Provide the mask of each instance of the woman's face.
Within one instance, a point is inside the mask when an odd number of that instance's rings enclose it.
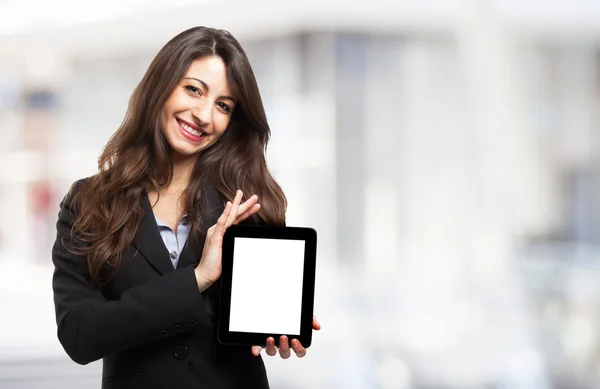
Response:
[[[194,155],[215,143],[224,133],[229,123],[235,104],[227,79],[225,65],[219,56],[211,56],[195,60],[189,67],[185,75],[171,93],[163,107],[161,115],[161,130],[174,152],[185,157]]]

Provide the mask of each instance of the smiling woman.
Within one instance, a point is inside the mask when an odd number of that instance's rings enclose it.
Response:
[[[231,95],[226,73],[226,67],[221,58],[216,55],[194,60],[188,69],[185,76],[169,97],[164,106],[161,118],[161,127],[164,135],[175,152],[183,156],[193,155],[205,149],[215,143],[224,133],[229,123],[235,104],[235,100]]]
[[[57,225],[57,238],[52,251],[54,266],[53,287],[59,340],[70,357],[80,365],[103,358],[103,388],[269,388],[260,347],[248,348],[219,345],[215,334],[218,300],[218,282],[221,272],[221,248],[224,232],[235,223],[285,225],[286,198],[267,168],[264,154],[270,133],[257,84],[247,57],[238,42],[227,31],[197,27],[178,34],[160,50],[132,95],[125,120],[104,148],[96,175],[75,182],[62,202]],[[272,338],[266,340],[266,354],[289,358],[291,349],[301,358],[307,351],[296,339],[290,344],[283,336],[277,351]]]

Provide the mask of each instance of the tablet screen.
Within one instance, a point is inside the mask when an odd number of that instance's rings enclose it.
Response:
[[[303,276],[305,249],[305,241],[297,240],[235,237],[233,258],[229,331],[257,333],[276,333],[294,335],[300,335],[302,304]]]

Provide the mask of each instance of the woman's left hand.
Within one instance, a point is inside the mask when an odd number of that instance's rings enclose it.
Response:
[[[280,339],[279,346],[279,354],[282,359],[286,359],[290,357],[291,354],[290,349],[290,345],[287,336],[283,335]],[[294,351],[298,358],[303,358],[306,354],[307,350],[303,347],[298,339],[293,339],[291,342],[291,349]],[[277,355],[277,348],[273,337],[268,337],[266,344],[266,351],[267,355],[272,356]],[[262,346],[253,346],[252,351],[253,355],[258,356],[262,350]],[[321,326],[318,322],[315,316],[313,316],[313,321],[312,325],[314,330],[320,330]]]

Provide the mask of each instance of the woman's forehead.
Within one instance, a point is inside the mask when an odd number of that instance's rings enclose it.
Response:
[[[184,79],[195,81],[201,84],[213,94],[222,95],[231,95],[231,89],[228,80],[226,66],[220,57],[216,56],[211,56],[194,60],[190,65],[185,74]]]

